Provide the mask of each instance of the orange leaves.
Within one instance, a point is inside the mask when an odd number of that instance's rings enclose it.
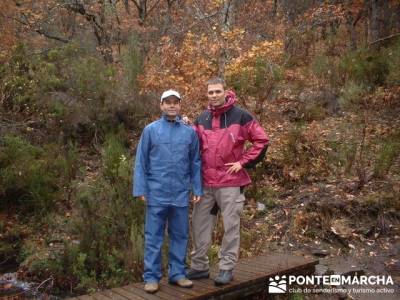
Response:
[[[146,74],[141,79],[143,90],[160,90],[166,88],[173,88],[177,89],[183,94],[185,98],[200,98],[203,93],[204,82],[215,72],[215,59],[219,50],[219,46],[211,40],[211,38],[204,34],[197,35],[189,31],[186,35],[180,48],[172,44],[168,36],[162,38],[163,45],[158,51],[157,57],[146,65]]]
[[[312,9],[306,13],[305,14],[304,16],[306,20],[320,23],[333,21],[338,19],[343,20],[345,16],[345,10],[343,6],[341,5],[336,5],[325,3],[313,9]]]
[[[1,28],[0,35],[0,42],[1,46],[0,51],[0,62],[3,62],[3,60],[9,53],[9,52],[16,42],[16,37],[15,33],[16,29],[15,25],[15,21],[12,20],[16,12],[15,6],[10,3],[10,1],[0,1],[0,11],[3,12],[0,16],[0,24]]]
[[[267,60],[275,63],[279,63],[282,57],[283,51],[283,43],[281,40],[271,41],[264,41],[254,45],[250,50],[244,53],[237,58],[231,61],[226,68],[227,76],[231,76],[237,73],[245,71],[253,72],[258,58]]]

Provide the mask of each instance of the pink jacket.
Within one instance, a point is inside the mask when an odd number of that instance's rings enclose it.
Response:
[[[194,126],[199,136],[202,162],[202,173],[204,186],[209,187],[229,187],[244,186],[251,183],[250,177],[244,168],[253,166],[263,159],[266,152],[269,140],[264,130],[253,116],[246,111],[234,105],[236,101],[236,96],[232,91],[228,91],[225,104],[221,107],[215,108],[210,106],[196,120]],[[224,164],[239,161],[243,167],[239,172],[231,174],[226,173],[230,166]],[[246,140],[253,144],[246,152],[244,148]]]

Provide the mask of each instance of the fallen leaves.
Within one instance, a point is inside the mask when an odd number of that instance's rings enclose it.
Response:
[[[354,230],[351,228],[349,223],[348,220],[344,219],[337,219],[332,222],[331,231],[335,234],[340,236],[341,237],[346,239],[347,238],[351,237]]]

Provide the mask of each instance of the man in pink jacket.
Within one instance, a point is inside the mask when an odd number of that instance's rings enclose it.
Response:
[[[231,91],[225,91],[225,82],[220,78],[213,78],[207,82],[207,95],[210,107],[197,118],[194,125],[200,140],[204,194],[202,200],[194,205],[192,223],[194,248],[191,254],[191,268],[186,272],[189,279],[209,278],[209,263],[207,254],[212,241],[212,233],[214,228],[218,207],[221,211],[224,227],[224,234],[219,256],[219,273],[215,280],[216,285],[228,284],[233,279],[233,270],[238,259],[240,240],[240,217],[245,199],[243,192],[243,188],[252,182],[245,168],[251,167],[264,158],[268,144],[268,138],[264,130],[251,114],[235,105],[236,99],[235,94]],[[245,151],[245,141],[249,141],[253,145]]]

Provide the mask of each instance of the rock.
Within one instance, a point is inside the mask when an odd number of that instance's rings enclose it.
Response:
[[[340,274],[340,275],[345,276],[358,277],[362,275],[365,275],[365,271],[362,269],[356,268],[358,269],[349,270],[345,272]]]
[[[323,275],[327,275],[329,268],[325,265],[319,264],[315,266],[315,270],[314,274],[317,275],[321,276]]]
[[[365,275],[365,271],[360,267],[355,265],[346,265],[340,264],[338,265],[332,266],[332,268],[334,272],[334,274],[345,276],[358,277],[362,275]]]
[[[349,220],[345,219],[337,219],[333,221],[331,227],[331,231],[335,234],[345,239],[350,237],[352,234],[354,230],[351,228]]]
[[[312,249],[311,252],[314,256],[320,257],[324,257],[330,254],[328,250],[322,249]]]
[[[262,203],[258,202],[257,203],[257,211],[264,211],[266,209],[266,205]]]

